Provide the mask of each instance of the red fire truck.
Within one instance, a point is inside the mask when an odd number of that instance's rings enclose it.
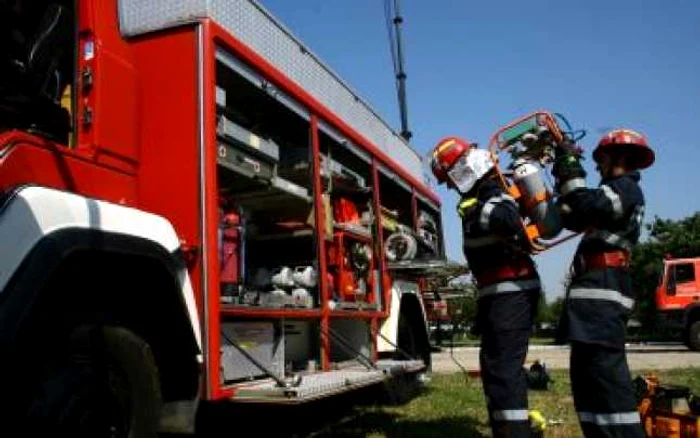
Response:
[[[659,284],[656,290],[656,306],[661,325],[679,331],[682,335],[684,343],[692,350],[700,351],[700,276],[700,258],[669,258],[663,260],[663,269]]]
[[[257,402],[297,404],[399,377],[419,376],[430,370],[430,353],[421,286],[425,279],[451,269],[445,259],[439,200],[427,183],[421,156],[310,50],[256,1],[166,0],[2,0],[0,71],[0,394],[4,426],[16,422],[27,430],[72,431],[70,436],[97,436],[106,430],[113,436],[152,436],[155,430],[191,431],[197,408],[207,404]]]

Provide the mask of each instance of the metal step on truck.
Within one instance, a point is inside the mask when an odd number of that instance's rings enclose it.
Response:
[[[257,2],[251,0],[9,0],[0,2],[0,220],[0,436],[47,433],[71,436],[154,436],[158,431],[193,432],[197,410],[206,405],[247,403],[298,404],[397,379],[412,380],[430,371],[431,360],[423,295],[425,280],[465,269],[446,260],[439,200],[424,176],[422,157],[311,51]]]

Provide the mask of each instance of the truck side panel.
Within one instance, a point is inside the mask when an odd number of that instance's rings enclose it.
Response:
[[[140,154],[139,185],[138,193],[142,209],[170,218],[181,239],[192,245],[200,241],[198,210],[201,188],[199,173],[199,134],[197,106],[197,44],[195,27],[188,27],[165,32],[160,35],[133,43],[133,49],[139,72],[142,113],[148,118],[149,122],[141,124],[142,150]]]
[[[139,101],[138,69],[134,64],[133,54],[129,46],[121,37],[118,26],[116,1],[97,1],[82,9],[83,14],[80,18],[80,46],[78,60],[80,83],[76,89],[79,99],[79,146],[94,150],[96,160],[118,160],[136,167],[139,159],[139,128],[143,114]],[[92,74],[92,85],[87,84],[86,74],[89,70]]]
[[[0,156],[0,191],[27,184],[40,185],[82,194],[86,196],[132,206],[137,203],[136,181],[134,176],[122,170],[99,165],[82,151],[74,151],[45,140],[16,131],[11,131],[0,135],[0,145],[9,145]]]

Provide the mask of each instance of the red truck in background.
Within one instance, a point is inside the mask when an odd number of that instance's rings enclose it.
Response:
[[[668,328],[681,331],[684,343],[691,349],[695,351],[700,351],[700,279],[698,275],[700,268],[700,257],[692,258],[670,258],[663,261],[664,269],[655,296],[656,305],[661,323]]]

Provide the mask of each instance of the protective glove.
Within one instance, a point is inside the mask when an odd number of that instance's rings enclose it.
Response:
[[[528,418],[532,436],[537,437],[543,437],[546,429],[547,424],[547,420],[543,414],[538,410],[528,410]]]
[[[583,151],[581,147],[577,146],[571,139],[565,136],[561,142],[556,142],[554,150],[556,156],[563,155],[571,155],[582,156]]]
[[[581,215],[574,212],[569,204],[567,204],[567,196],[563,196],[564,199],[560,198],[557,200],[556,205],[559,210],[560,215],[563,227],[569,230],[576,232],[580,232],[584,230],[586,226],[585,218],[581,217]]]
[[[568,139],[554,147],[555,157],[552,172],[560,185],[565,182],[575,178],[586,178],[586,173],[580,162],[582,158],[581,149],[575,145]]]
[[[573,154],[567,154],[563,155],[558,155],[554,162],[552,172],[553,174],[560,184],[575,178],[585,178],[587,174],[580,162],[580,157]]]

